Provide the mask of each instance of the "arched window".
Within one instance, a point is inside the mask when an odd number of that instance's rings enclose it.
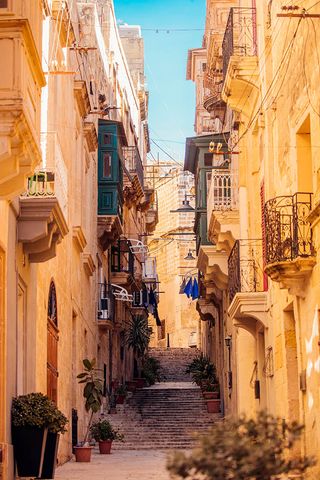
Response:
[[[58,372],[58,324],[57,301],[55,284],[51,280],[49,291],[47,317],[47,396],[57,404]]]

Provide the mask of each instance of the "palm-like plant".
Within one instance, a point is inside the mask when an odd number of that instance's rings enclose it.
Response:
[[[210,360],[210,359],[201,353],[201,354],[197,355],[188,366],[185,373],[189,373],[196,384],[200,385],[202,381],[207,381],[211,383],[217,383],[216,373],[216,369],[214,365]]]
[[[85,384],[84,388],[83,395],[85,399],[85,408],[87,412],[91,412],[91,414],[86,432],[83,443],[86,444],[88,437],[94,413],[96,413],[99,411],[102,404],[103,396],[103,383],[102,379],[97,375],[100,370],[95,367],[96,363],[95,359],[90,360],[85,358],[83,361],[84,371],[77,376],[80,384]]]
[[[125,336],[125,343],[129,349],[130,347],[138,357],[142,357],[145,353],[148,347],[150,339],[150,329],[148,325],[148,321],[146,317],[142,315],[133,315],[131,319],[128,321]]]

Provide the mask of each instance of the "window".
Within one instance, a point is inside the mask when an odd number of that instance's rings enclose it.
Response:
[[[105,153],[103,153],[103,177],[108,178],[112,177],[111,176],[112,170],[112,157],[111,153],[107,152]]]
[[[112,134],[110,133],[104,133],[102,137],[102,143],[104,146],[109,145],[111,145],[112,141]]]

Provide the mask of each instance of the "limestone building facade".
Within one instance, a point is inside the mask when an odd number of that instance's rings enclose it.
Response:
[[[50,0],[30,2],[9,0],[0,2],[0,27],[1,71],[7,73],[0,78],[0,406],[0,479],[8,480],[14,479],[13,451],[11,442],[10,411],[12,398],[17,395],[38,391],[48,394],[69,419],[68,433],[63,436],[59,448],[59,461],[63,462],[71,457],[73,443],[81,440],[87,421],[82,396],[76,377],[81,370],[83,358],[97,358],[103,376],[105,391],[105,409],[115,381],[123,383],[134,376],[134,355],[123,343],[128,319],[140,309],[132,303],[133,293],[140,291],[145,281],[152,285],[157,272],[150,272],[146,279],[146,262],[145,233],[155,227],[154,191],[145,178],[144,166],[149,145],[147,117],[147,94],[142,83],[135,83],[135,69],[126,58],[126,46],[122,45],[112,2],[108,2],[102,7],[100,2]],[[143,57],[140,68],[143,76]]]
[[[197,306],[212,333],[211,344],[203,346],[216,360],[224,394],[224,411],[236,414],[244,412],[250,415],[263,408],[282,418],[299,421],[305,425],[305,432],[301,446],[302,452],[318,459],[319,425],[318,413],[319,403],[319,326],[318,289],[319,167],[319,93],[316,81],[319,64],[317,57],[319,5],[307,1],[299,2],[294,14],[283,1],[257,2],[251,0],[238,2],[207,1],[207,24],[213,32],[219,29],[222,34],[210,39],[204,46],[206,55],[205,72],[213,72],[217,61],[222,65],[219,99],[231,113],[228,129],[225,122],[216,135],[201,135],[187,140],[186,169],[196,174],[196,195],[202,203],[197,210],[206,209],[207,222],[198,252],[198,266],[203,279],[201,297]],[[317,479],[319,475],[319,465],[311,470],[308,478]],[[227,171],[217,170],[217,160],[223,157]],[[209,177],[201,177],[202,167],[210,166]],[[206,29],[205,40],[210,36]]]

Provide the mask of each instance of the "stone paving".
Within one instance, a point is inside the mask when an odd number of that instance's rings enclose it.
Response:
[[[170,478],[165,466],[168,452],[151,450],[147,451],[139,450],[141,451],[115,451],[109,455],[101,455],[98,453],[93,453],[91,463],[78,463],[71,461],[62,466],[57,468],[55,479],[58,480],[150,480],[169,480]]]

